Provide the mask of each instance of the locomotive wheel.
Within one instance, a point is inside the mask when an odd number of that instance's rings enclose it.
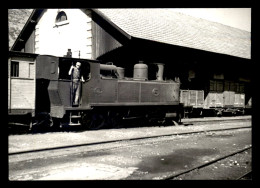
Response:
[[[162,125],[167,126],[171,126],[173,124],[174,120],[172,119],[166,118],[166,120],[165,118],[162,124]],[[174,122],[174,124],[175,124],[175,123]]]
[[[45,112],[41,112],[43,113],[38,113],[33,119],[32,123],[30,123],[29,131],[34,132],[42,132],[46,131],[52,127],[53,127],[53,122],[52,118],[49,113]]]
[[[120,114],[120,113],[113,111],[106,111],[104,112],[95,112],[83,114],[82,117],[81,123],[85,129],[90,130],[96,130],[102,128],[118,128],[122,119],[122,117]]]
[[[106,124],[106,118],[104,114],[94,114],[93,117],[92,122],[92,126],[94,129],[98,129],[103,128]]]
[[[84,129],[90,130],[92,125],[92,115],[88,113],[83,113],[81,117],[81,125],[82,125]]]
[[[181,123],[182,115],[183,114],[179,113],[178,114],[176,121],[179,125]]]
[[[52,130],[55,131],[59,130],[61,127],[61,122],[60,118],[52,118],[53,123]]]
[[[90,114],[84,114],[82,117],[82,124],[86,129],[91,130],[95,130],[106,127],[107,125],[107,119],[105,115],[106,114],[98,113],[92,113]]]
[[[176,118],[172,119],[172,121],[174,124],[176,126],[181,124],[181,113],[178,113]]]
[[[110,111],[108,114],[107,123],[109,127],[114,128],[119,128],[121,120],[122,120],[122,118],[120,114],[121,113]]]

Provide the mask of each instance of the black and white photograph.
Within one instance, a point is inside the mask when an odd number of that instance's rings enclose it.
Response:
[[[38,8],[34,9],[24,8],[8,8],[8,72],[8,181],[29,181],[128,180],[253,180],[252,161],[252,105],[254,69],[251,46],[252,8],[244,7],[222,8]]]

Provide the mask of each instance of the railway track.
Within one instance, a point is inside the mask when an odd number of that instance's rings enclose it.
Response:
[[[252,170],[249,171],[245,173],[236,179],[239,180],[245,180],[252,179]]]
[[[129,138],[125,139],[107,140],[109,141],[93,142],[89,143],[77,144],[67,145],[55,147],[51,147],[38,149],[21,151],[15,152],[9,152],[9,156],[32,153],[48,151],[60,150],[65,149],[81,147],[89,146],[106,144],[113,143],[117,143],[129,141],[133,141],[150,139],[164,137],[176,136],[177,135],[179,136],[184,135],[205,133],[212,132],[217,132],[230,130],[234,130],[251,128],[251,126],[246,126],[242,127],[236,127],[220,129],[204,130],[195,131],[191,131],[179,133],[175,133],[159,135],[149,136],[141,137]]]
[[[115,152],[112,150],[116,150],[116,151],[129,148],[142,146],[145,143],[149,143],[151,144],[161,142],[167,142],[173,138],[172,136],[186,136],[199,134],[200,135],[205,134],[209,134],[224,131],[241,130],[251,128],[251,126],[246,126],[244,127],[223,129],[203,131],[197,131],[189,132],[174,134],[169,134],[154,136],[143,137],[128,139],[122,139],[110,141],[102,142],[98,142],[82,144],[65,146],[59,147],[46,148],[35,150],[30,150],[18,152],[9,153],[9,158],[11,158],[11,161],[16,161],[15,163],[18,164],[15,159],[15,158],[22,161],[25,159],[25,161],[35,160],[33,156],[37,158],[42,158],[44,161],[48,156],[57,158],[64,156],[69,155],[73,158],[78,155],[78,152],[88,153],[88,155],[93,156],[99,153]],[[201,164],[192,168],[181,172],[181,173],[170,175],[162,179],[169,180],[175,179],[180,176],[191,172],[198,169],[202,169],[217,162],[227,158],[251,149],[251,146],[245,148],[228,154],[229,155],[222,156],[206,163]],[[243,176],[236,178],[239,179],[244,179],[250,175],[244,174]],[[83,147],[82,150],[78,148]],[[56,151],[62,151],[60,153]],[[73,150],[72,152],[69,150]]]
[[[220,161],[228,158],[235,155],[242,153],[251,149],[252,149],[252,146],[251,146],[244,148],[234,152],[228,154],[215,159],[203,164],[201,164],[197,166],[190,169],[184,171],[177,174],[170,175],[163,179],[166,180],[172,180],[176,179],[180,176],[191,173],[193,171],[202,170],[204,168],[216,163]],[[250,176],[252,172],[251,170],[236,178],[239,180]]]

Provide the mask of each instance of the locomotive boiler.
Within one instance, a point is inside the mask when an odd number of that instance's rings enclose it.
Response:
[[[160,122],[170,121],[179,122],[181,110],[179,93],[180,91],[180,83],[172,80],[167,81],[163,80],[163,64],[156,64],[152,66],[158,66],[158,71],[156,71],[156,80],[148,80],[148,66],[141,62],[133,66],[133,77],[126,77],[124,68],[116,66],[112,64],[102,64],[98,61],[93,60],[58,57],[46,55],[39,55],[36,60],[36,113],[47,112],[50,116],[51,124],[61,126],[71,126],[80,125],[90,129],[97,129],[103,127],[117,127],[122,120],[140,118],[145,121]],[[71,63],[81,62],[82,67],[81,71],[87,82],[81,82],[80,102],[78,106],[73,106],[72,101],[71,92],[72,82],[68,74]],[[34,126],[40,121],[35,118]]]

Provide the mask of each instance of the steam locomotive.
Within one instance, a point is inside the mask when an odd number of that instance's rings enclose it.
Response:
[[[148,80],[148,65],[140,62],[134,65],[133,69],[128,71],[132,72],[133,77],[126,77],[124,68],[115,66],[111,63],[103,64],[99,61],[86,59],[81,59],[65,57],[58,57],[47,55],[39,55],[36,57],[32,57],[31,63],[33,62],[35,66],[35,74],[31,79],[32,86],[30,90],[30,98],[24,99],[23,97],[29,88],[25,92],[23,84],[14,82],[14,78],[10,75],[9,79],[10,95],[8,99],[9,103],[9,117],[12,122],[12,117],[16,117],[25,113],[32,117],[29,123],[31,128],[45,124],[56,127],[77,126],[81,126],[87,129],[95,129],[113,127],[117,127],[122,120],[133,119],[141,119],[148,122],[162,122],[172,121],[178,123],[181,119],[182,106],[180,103],[180,82],[172,80],[163,80],[164,64],[149,64],[149,66],[153,66],[157,67],[155,72],[156,80]],[[81,83],[80,100],[78,105],[74,106],[72,102],[72,88],[73,83],[68,72],[71,66],[80,61],[82,74],[86,81]],[[9,61],[11,74],[15,70],[12,59]],[[25,101],[33,100],[28,107],[25,107]],[[20,82],[28,80],[17,77],[15,81],[21,79]],[[18,110],[26,108],[28,109],[22,112]],[[23,62],[28,61],[28,57],[24,58]],[[14,99],[16,106],[12,106]],[[16,92],[17,89],[21,92]]]

